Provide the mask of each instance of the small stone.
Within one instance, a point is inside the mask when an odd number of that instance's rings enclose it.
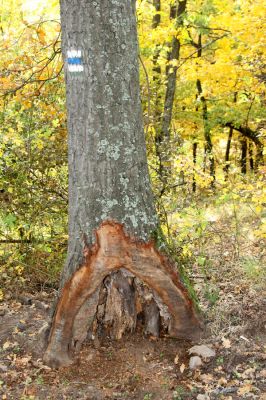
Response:
[[[3,372],[7,372],[8,370],[7,366],[3,364],[0,364],[0,371]]]
[[[199,368],[202,364],[202,361],[200,357],[198,356],[192,356],[189,361],[189,368],[192,370]]]
[[[189,354],[195,354],[204,358],[210,358],[215,357],[216,353],[214,350],[206,345],[196,345],[198,346],[193,346],[193,347],[189,349]]]
[[[47,311],[49,308],[48,304],[42,302],[38,300],[35,300],[34,303],[37,308],[44,311]]]
[[[197,400],[210,400],[210,397],[206,394],[200,394],[197,396]]]
[[[19,295],[17,299],[17,302],[18,300],[21,304],[26,305],[32,305],[32,299],[30,297],[23,295]]]
[[[49,325],[46,321],[40,328],[38,332],[38,335],[44,335],[44,337],[49,329]]]
[[[26,330],[27,328],[27,326],[23,323],[19,322],[17,325],[18,330],[22,332]]]

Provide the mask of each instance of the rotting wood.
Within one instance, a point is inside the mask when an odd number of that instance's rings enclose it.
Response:
[[[84,251],[84,263],[66,283],[61,292],[53,320],[48,341],[48,345],[44,357],[44,362],[53,367],[67,366],[72,362],[71,355],[73,348],[73,328],[76,315],[85,302],[99,287],[108,274],[122,268],[127,270],[150,287],[167,307],[170,315],[169,336],[187,339],[197,339],[202,331],[201,325],[186,291],[182,284],[178,275],[174,270],[167,258],[156,250],[153,242],[145,243],[139,241],[126,235],[122,225],[116,222],[105,221],[96,232],[96,242],[90,249],[86,247]]]

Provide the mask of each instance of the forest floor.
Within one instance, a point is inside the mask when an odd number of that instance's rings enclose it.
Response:
[[[266,326],[265,241],[259,239],[248,241],[245,233],[236,240],[227,220],[211,226],[212,245],[206,241],[201,244],[201,255],[204,246],[205,256],[208,261],[203,270],[195,263],[192,273],[208,333],[197,345],[204,344],[215,351],[215,357],[201,357],[202,365],[195,369],[189,367],[191,343],[167,338],[156,339],[144,337],[140,332],[117,341],[107,340],[103,342],[87,343],[82,350],[71,367],[53,370],[44,365],[37,355],[40,351],[38,339],[41,330],[48,318],[49,309],[55,293],[42,290],[36,293],[7,292],[4,300],[0,304],[0,399],[30,400],[45,399],[71,399],[175,400],[251,399],[266,400]]]

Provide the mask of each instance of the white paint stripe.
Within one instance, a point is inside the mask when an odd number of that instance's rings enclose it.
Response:
[[[67,56],[70,58],[80,58],[82,54],[82,51],[81,50],[77,50],[73,49],[74,50],[68,50],[67,52]]]
[[[79,65],[71,64],[67,66],[69,67],[68,68],[70,72],[82,72],[84,71],[84,67],[83,65]]]

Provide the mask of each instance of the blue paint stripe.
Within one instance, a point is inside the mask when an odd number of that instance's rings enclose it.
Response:
[[[68,58],[68,64],[73,65],[81,65],[82,63],[82,58],[74,57],[72,58]]]

